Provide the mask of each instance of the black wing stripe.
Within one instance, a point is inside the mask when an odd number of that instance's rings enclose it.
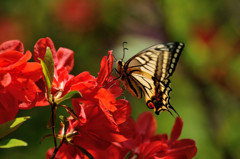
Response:
[[[141,94],[143,93],[140,93],[140,96],[137,91],[134,87],[130,79],[131,78],[127,78],[128,83],[130,87],[136,95],[137,97],[141,98],[143,96]],[[130,74],[128,77],[132,77]]]
[[[166,77],[170,77],[173,73],[174,72],[178,61],[181,53],[184,47],[184,44],[182,43],[169,43],[168,46],[170,49],[171,54],[172,52],[172,56],[169,64],[168,71],[168,76]]]

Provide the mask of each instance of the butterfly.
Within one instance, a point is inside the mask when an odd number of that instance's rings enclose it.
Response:
[[[132,57],[125,63],[121,60],[117,60],[117,68],[116,70],[120,77],[118,77],[125,87],[130,93],[138,98],[144,97],[146,105],[151,109],[153,109],[157,115],[163,111],[168,111],[171,115],[170,109],[174,111],[178,115],[174,108],[170,105],[170,98],[169,94],[171,90],[169,77],[172,76],[175,69],[181,53],[184,47],[184,44],[179,42],[170,42],[163,44],[157,44],[147,48],[139,52],[139,53]]]

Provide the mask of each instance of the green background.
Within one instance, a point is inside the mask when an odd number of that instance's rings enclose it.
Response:
[[[184,121],[184,127],[180,138],[190,138],[195,140],[198,150],[195,159],[235,159],[240,158],[240,80],[240,18],[240,2],[236,0],[220,0],[216,1],[202,0],[134,0],[130,1],[124,0],[119,1],[95,0],[20,0],[0,0],[0,43],[12,39],[20,39],[24,44],[25,50],[33,51],[33,46],[39,38],[50,37],[54,42],[56,49],[63,47],[69,48],[75,52],[74,57],[75,62],[72,74],[76,75],[84,71],[88,71],[96,77],[100,67],[101,58],[106,55],[108,50],[114,50],[113,55],[118,58],[122,58],[122,41],[128,41],[125,61],[141,50],[151,45],[162,42],[175,41],[184,42],[186,45],[174,74],[171,78],[172,83],[171,102]],[[9,149],[0,149],[0,158],[7,159],[25,158],[44,158],[46,151],[53,146],[53,140],[49,137],[40,144],[41,137],[52,132],[45,127],[50,116],[50,107],[37,107],[30,110],[20,110],[17,116],[31,116],[31,118],[16,131],[8,136],[24,140],[30,144],[26,147],[20,147]],[[156,117],[158,126],[157,133],[170,133],[175,120],[169,113],[165,112]],[[141,112],[148,111],[143,100],[139,100],[132,96],[125,90],[122,98],[129,100],[132,107],[132,115],[135,120]],[[63,109],[58,113],[65,113]],[[68,9],[61,6],[70,6]]]

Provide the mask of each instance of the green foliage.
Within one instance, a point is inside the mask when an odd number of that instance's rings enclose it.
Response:
[[[0,148],[10,148],[22,146],[26,146],[29,145],[25,142],[21,140],[17,139],[2,139],[4,140],[0,140]]]
[[[49,47],[47,47],[46,52],[44,59],[44,62],[43,60],[39,58],[41,64],[44,77],[47,88],[47,92],[49,99],[50,102],[51,100],[51,88],[54,75],[54,64],[53,57],[51,51]]]
[[[26,121],[27,120],[31,118],[28,116],[26,117],[19,117],[17,118],[4,123],[5,124],[0,125],[0,139],[4,137],[14,131]]]
[[[0,148],[11,148],[21,146],[27,146],[27,143],[24,141],[18,139],[10,138],[6,138],[6,136],[14,131],[20,127],[26,120],[30,119],[30,117],[19,117],[15,119],[14,119],[4,123],[5,124],[0,125]]]

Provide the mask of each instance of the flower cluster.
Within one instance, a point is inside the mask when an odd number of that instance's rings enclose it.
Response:
[[[106,56],[102,59],[100,72],[97,78],[93,77],[87,72],[81,73],[75,77],[71,81],[71,90],[77,90],[81,92],[82,98],[77,99],[73,99],[72,102],[75,112],[79,120],[74,119],[70,117],[68,118],[70,125],[67,131],[67,135],[76,134],[72,139],[72,143],[82,147],[90,152],[93,150],[99,150],[99,151],[107,149],[114,141],[120,143],[127,140],[128,138],[132,137],[131,129],[128,125],[130,119],[131,108],[128,101],[122,99],[116,100],[116,98],[120,96],[123,90],[119,86],[118,81],[113,81],[114,77],[111,76],[111,71],[113,63],[113,58],[112,53],[110,50],[108,59]],[[64,144],[60,150],[58,154],[60,159],[64,157],[68,158],[80,156],[82,155],[81,151],[77,147],[73,148],[74,146],[68,144]],[[71,148],[71,153],[65,151]],[[61,153],[62,149],[65,152]],[[53,151],[50,149],[49,153]]]
[[[65,48],[60,48],[56,51],[54,44],[50,38],[43,38],[38,40],[34,47],[33,56],[35,62],[28,62],[32,55],[29,50],[24,54],[23,44],[19,41],[9,41],[0,45],[0,113],[1,117],[0,123],[3,123],[14,118],[19,109],[29,109],[35,106],[45,106],[50,104],[53,109],[58,106],[63,106],[58,104],[59,99],[69,99],[68,95],[72,92],[81,92],[81,97],[75,98],[71,98],[73,107],[73,110],[66,106],[63,107],[70,112],[70,116],[66,118],[66,124],[62,123],[60,132],[57,136],[61,141],[60,145],[47,151],[46,158],[52,158],[54,155],[56,159],[64,158],[69,159],[74,159],[87,158],[92,156],[95,158],[109,158],[120,159],[124,158],[151,159],[159,158],[166,159],[189,159],[195,156],[197,149],[194,141],[190,139],[186,139],[178,140],[182,130],[183,122],[181,118],[177,118],[171,134],[170,138],[165,134],[161,134],[155,135],[156,127],[156,122],[153,115],[148,112],[141,114],[135,123],[131,116],[131,106],[127,100],[117,98],[121,96],[123,90],[119,87],[119,83],[114,76],[111,75],[113,63],[113,58],[112,51],[108,51],[108,56],[104,56],[101,62],[101,66],[98,77],[94,77],[88,72],[83,72],[76,76],[69,74],[73,67],[73,51]],[[52,65],[48,65],[52,71],[51,82],[50,86],[47,84],[46,73],[50,74],[47,69],[44,74],[44,63],[48,48],[52,56],[47,56],[47,58],[52,57]]]

